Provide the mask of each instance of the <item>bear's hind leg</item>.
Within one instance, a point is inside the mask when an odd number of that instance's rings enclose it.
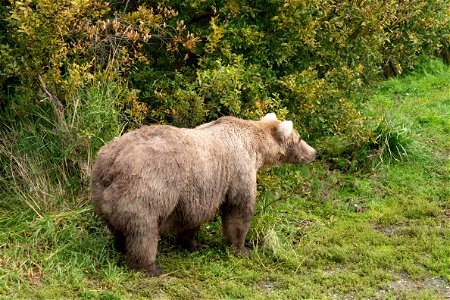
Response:
[[[195,227],[197,228],[185,230],[177,234],[177,240],[179,244],[190,251],[201,250],[207,247],[207,245],[197,240],[196,241],[196,236],[199,229],[199,227]]]
[[[121,231],[115,230],[113,230],[112,233],[114,237],[114,246],[116,250],[123,254],[127,253],[126,252],[126,240],[124,235]]]
[[[113,237],[114,241],[114,248],[118,251],[123,254],[125,254],[126,250],[125,245],[125,237],[123,233],[114,226],[113,226],[111,222],[105,221]]]
[[[133,224],[132,230],[126,234],[126,245],[127,265],[130,269],[140,271],[145,271],[151,276],[160,276],[164,271],[155,264],[157,251],[159,231],[158,232],[157,222],[148,222],[150,223]]]

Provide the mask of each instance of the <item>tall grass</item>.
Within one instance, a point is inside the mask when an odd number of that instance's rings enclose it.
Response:
[[[0,192],[3,198],[8,199],[3,205],[7,205],[20,200],[39,215],[45,211],[67,207],[72,199],[87,190],[89,184],[90,172],[96,151],[107,141],[120,134],[123,126],[120,121],[120,115],[117,106],[120,89],[117,83],[110,80],[87,84],[74,93],[71,99],[67,100],[64,107],[54,104],[59,99],[52,99],[53,95],[48,93],[35,101],[22,101],[20,94],[11,101],[10,105],[0,117],[1,126],[0,131],[0,161],[2,165],[0,183]]]
[[[376,167],[384,163],[400,162],[417,153],[415,150],[415,143],[413,142],[413,138],[410,126],[405,122],[399,121],[395,119],[387,113],[378,123],[373,130],[373,137],[364,145],[360,151],[366,154],[369,161],[372,161],[372,166]]]

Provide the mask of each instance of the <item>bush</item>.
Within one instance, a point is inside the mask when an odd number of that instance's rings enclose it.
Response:
[[[180,22],[169,28],[166,22],[177,14],[174,10],[160,6],[153,8],[141,6],[130,12],[112,11],[108,2],[95,0],[77,2],[66,0],[27,0],[25,1],[13,1],[0,8],[4,36],[0,41],[0,67],[3,71],[0,78],[0,85],[5,89],[5,84],[13,81],[22,89],[33,91],[41,88],[38,75],[42,77],[49,87],[62,102],[82,83],[82,78],[92,78],[99,72],[108,71],[117,75],[127,71],[138,63],[146,63],[153,58],[144,51],[166,57],[170,57],[171,53],[177,52],[180,44],[190,48],[194,48],[196,39],[191,34],[185,33],[185,26]]]
[[[151,118],[168,123],[194,125],[223,114],[231,114],[239,116],[253,116],[247,112],[261,110],[260,114],[274,108],[287,108],[289,117],[295,119],[307,136],[313,137],[357,131],[362,116],[348,98],[365,84],[383,76],[399,75],[402,71],[410,69],[419,63],[422,54],[444,53],[450,27],[447,1],[362,1],[355,3],[351,1],[310,1],[306,3],[299,1],[246,1],[232,2],[212,1],[174,1],[163,2],[181,12],[175,19],[184,19],[186,25],[198,38],[197,47],[190,52],[182,66],[168,65],[163,69],[148,65],[133,72],[128,77],[137,89],[141,90],[141,99],[150,106]]]
[[[235,56],[230,64],[225,64],[222,60],[202,61],[193,76],[177,72],[173,75],[162,74],[162,72],[157,72],[152,68],[146,69],[133,78],[135,86],[141,93],[141,98],[150,108],[150,118],[160,123],[169,123],[180,126],[194,126],[219,117],[223,115],[232,115],[245,118],[260,118],[266,111],[277,111],[279,116],[283,118],[287,112],[283,106],[278,94],[272,93],[267,89],[269,74],[262,74],[258,66],[246,64],[241,56]],[[147,81],[153,82],[148,86]]]

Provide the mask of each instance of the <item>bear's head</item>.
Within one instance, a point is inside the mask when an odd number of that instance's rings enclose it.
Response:
[[[292,121],[279,121],[274,113],[269,113],[260,120],[264,122],[270,123],[272,127],[272,134],[278,142],[281,156],[280,159],[282,163],[299,164],[308,163],[314,160],[316,155],[316,150],[301,139],[300,134],[293,127]]]

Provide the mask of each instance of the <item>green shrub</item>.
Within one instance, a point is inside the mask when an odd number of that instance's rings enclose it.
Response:
[[[262,74],[258,66],[246,64],[241,56],[234,56],[231,62],[225,64],[222,60],[202,61],[195,73],[191,76],[178,72],[174,74],[166,74],[162,72],[157,72],[152,68],[147,68],[134,77],[134,85],[141,93],[141,99],[148,105],[150,112],[150,117],[160,123],[170,123],[180,126],[193,126],[219,117],[223,115],[232,115],[247,118],[260,118],[266,111],[277,111],[280,118],[285,117],[287,113],[277,92],[272,93],[268,90],[270,74]],[[149,80],[152,84],[148,85]]]
[[[247,112],[259,110],[263,113],[270,109],[285,108],[289,118],[296,119],[307,136],[315,137],[359,131],[362,117],[350,100],[350,95],[358,91],[364,84],[380,77],[396,75],[417,65],[424,53],[444,52],[450,26],[448,11],[449,4],[445,1],[362,1],[355,3],[351,1],[311,1],[307,3],[299,1],[186,1],[173,0],[163,2],[181,13],[175,19],[184,20],[188,30],[192,30],[199,40],[195,49],[188,53],[185,62],[176,61],[164,66],[152,64],[130,73],[129,78],[136,88],[141,91],[140,98],[150,107],[152,119],[180,125],[194,125],[223,114],[231,114],[244,117],[256,115]]]
[[[112,11],[108,2],[95,0],[91,1],[47,0],[28,0],[24,1],[7,1],[0,11],[3,37],[0,41],[0,67],[1,71],[0,84],[5,90],[5,84],[14,79],[21,89],[35,90],[41,88],[38,75],[42,78],[64,105],[65,97],[76,90],[78,85],[82,84],[82,80],[72,74],[81,74],[81,78],[94,76],[99,72],[106,70],[117,75],[127,71],[138,63],[147,63],[152,60],[152,55],[144,55],[145,51],[164,57],[169,57],[181,47],[194,48],[196,40],[193,35],[185,32],[185,26],[180,22],[169,28],[166,23],[178,13],[174,10],[159,5],[153,9],[142,5],[130,12]]]
[[[279,80],[279,90],[286,106],[295,120],[297,125],[301,131],[308,134],[308,138],[312,139],[327,135],[340,134],[356,129],[354,128],[358,125],[354,122],[363,116],[357,111],[352,102],[340,88],[333,78],[320,78],[316,70],[311,69],[285,76]]]

